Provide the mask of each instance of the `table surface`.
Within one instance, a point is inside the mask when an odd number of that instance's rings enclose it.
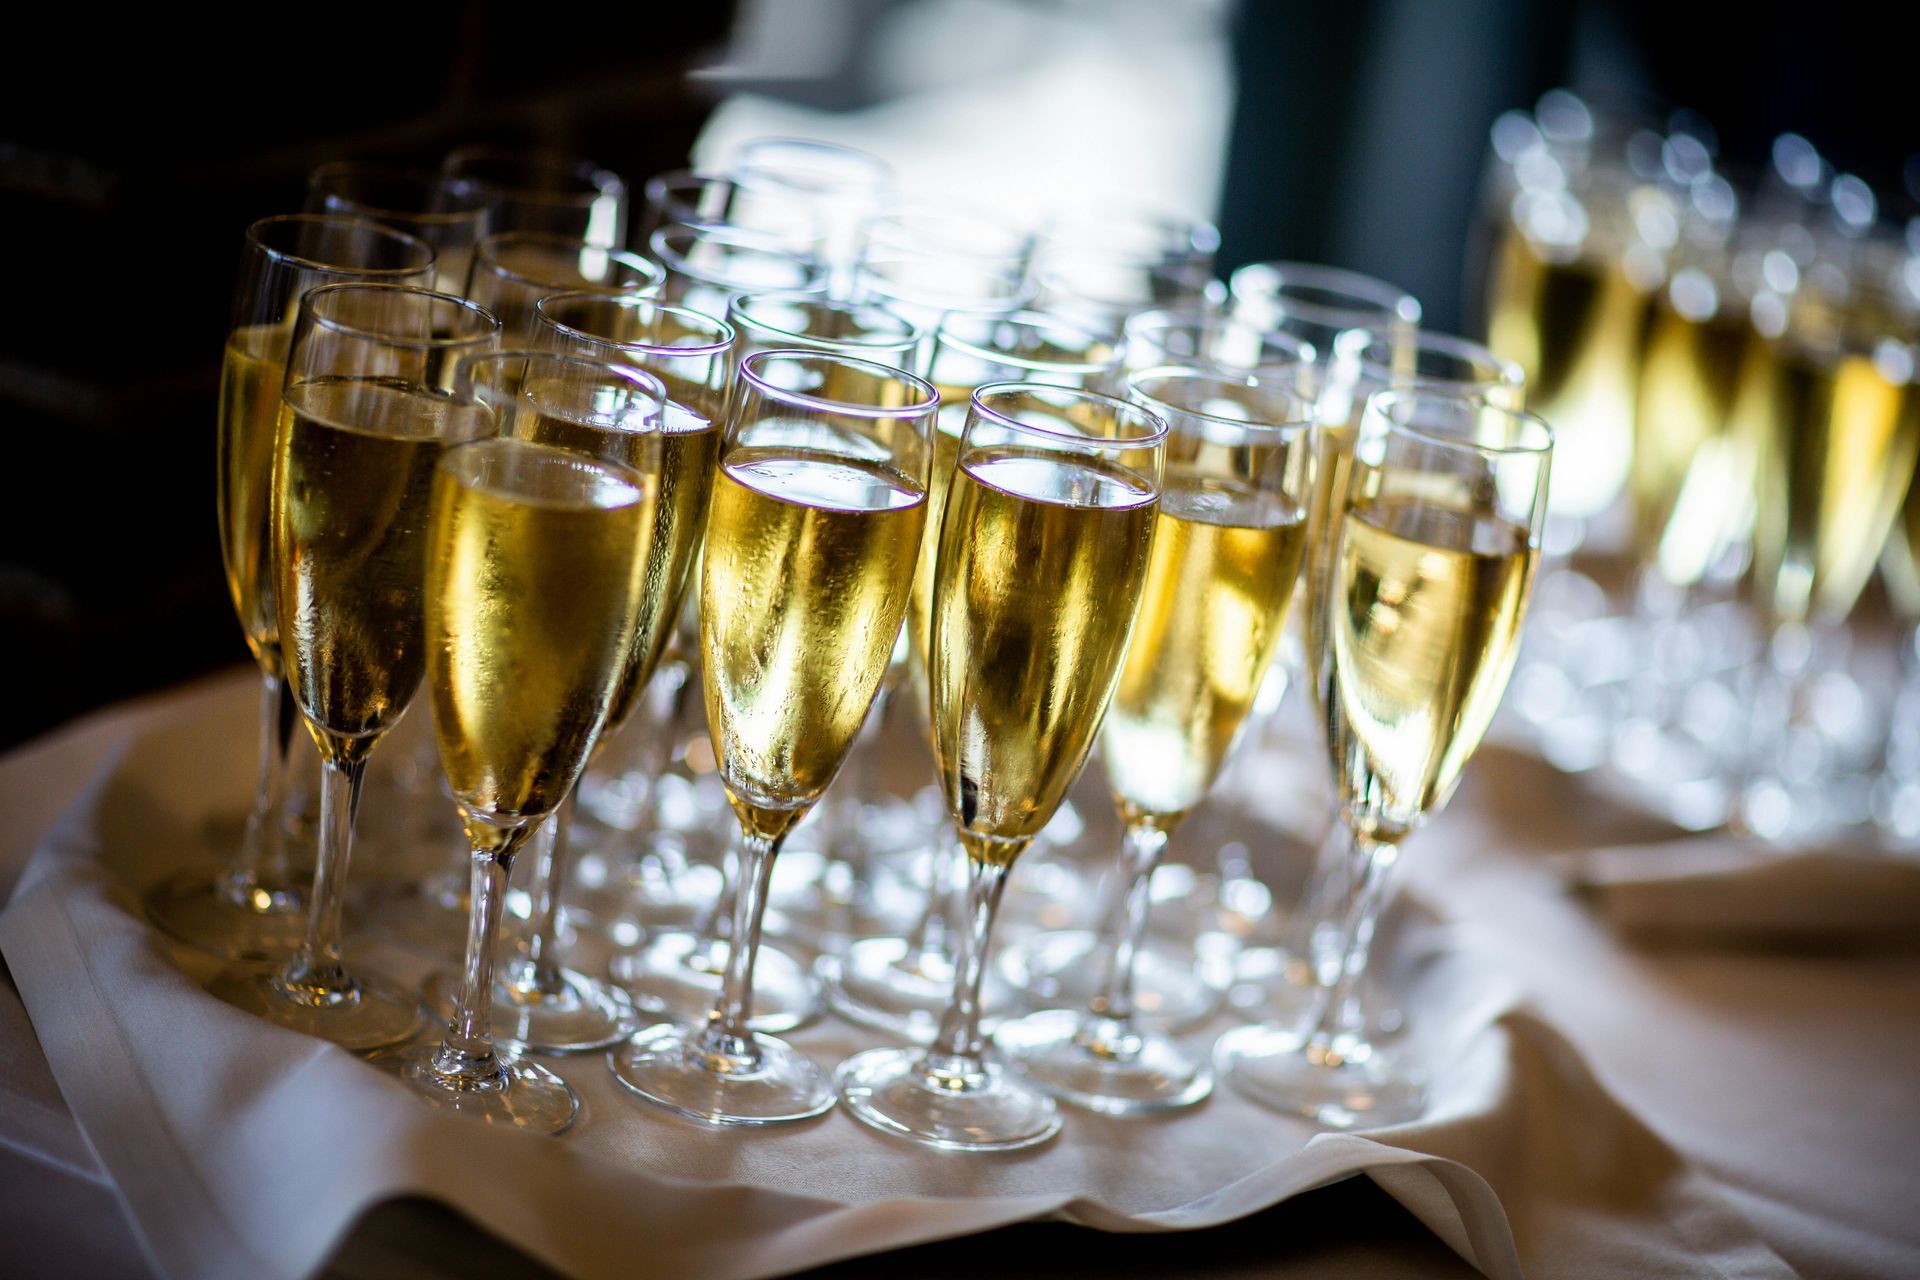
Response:
[[[1526,989],[1535,1008],[1580,1050],[1601,1084],[1709,1177],[1781,1258],[1803,1275],[1827,1277],[1920,1275],[1920,1087],[1920,946],[1770,950],[1630,945],[1566,894],[1547,855],[1666,835],[1652,822],[1592,795],[1532,758],[1487,746],[1445,817],[1451,835],[1405,865],[1422,896]],[[1057,1224],[1032,1224],[836,1265],[808,1276],[1039,1274],[1262,1276],[1448,1276],[1473,1272],[1386,1195],[1361,1178],[1316,1191],[1230,1225],[1178,1235],[1110,1236]],[[108,1181],[62,1101],[10,978],[0,988],[0,1230],[20,1275],[152,1275]],[[30,852],[115,746],[173,705],[164,694],[100,712],[0,759],[0,901],[9,894]],[[468,1275],[477,1264],[496,1276],[550,1274],[446,1210],[424,1202],[400,1202],[372,1213],[332,1259],[333,1275]],[[1555,1274],[1581,1275],[1579,1259],[1550,1259]]]

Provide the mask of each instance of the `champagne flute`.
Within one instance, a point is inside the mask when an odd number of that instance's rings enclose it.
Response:
[[[217,425],[217,504],[227,585],[262,680],[259,766],[254,800],[240,844],[226,869],[211,876],[200,870],[170,877],[149,893],[144,906],[152,923],[174,938],[224,959],[277,962],[298,947],[304,897],[293,882],[282,845],[281,812],[295,712],[282,661],[271,558],[269,504],[281,389],[298,301],[307,288],[351,279],[423,285],[431,282],[435,260],[431,247],[412,236],[354,217],[299,215],[261,219],[247,230],[224,359]]]
[[[1058,317],[1028,310],[1007,316],[949,314],[933,337],[928,360],[930,377],[940,394],[927,528],[917,565],[907,628],[907,669],[915,706],[932,748],[931,633],[941,521],[974,391],[987,384],[1015,381],[1103,391],[1117,377],[1122,353],[1111,337]],[[846,1019],[922,1042],[930,1041],[949,1005],[957,968],[954,890],[965,857],[949,833],[927,852],[927,899],[922,915],[907,932],[854,940],[840,956],[821,959],[830,1005]],[[996,973],[985,978],[983,1017],[991,1023],[1016,997],[1015,988]]]
[[[1176,826],[1206,796],[1237,738],[1272,661],[1303,561],[1313,466],[1313,402],[1295,393],[1289,376],[1272,383],[1189,368],[1164,367],[1137,372],[1128,379],[1128,399],[1168,422],[1165,471],[1140,616],[1100,734],[1109,778],[1125,827],[1118,886],[1101,940],[1107,948],[1098,990],[1084,1010],[1050,1009],[1001,1025],[993,1038],[1003,1057],[1053,1096],[1111,1115],[1173,1109],[1200,1102],[1213,1087],[1204,1059],[1134,1022],[1133,963],[1145,939],[1149,880]]]
[[[446,1035],[437,1046],[419,1045],[386,1060],[415,1091],[437,1106],[499,1124],[553,1134],[570,1126],[579,1110],[578,1097],[555,1072],[497,1049],[492,1027],[494,956],[508,880],[517,852],[572,791],[604,726],[634,645],[647,595],[645,577],[660,486],[659,425],[665,390],[655,377],[623,366],[561,354],[511,351],[468,357],[456,372],[455,401],[485,408],[496,434],[446,450],[435,469],[426,574],[427,678],[441,758],[471,847],[471,912],[464,969]]]
[[[1083,766],[1117,681],[1146,580],[1159,498],[1166,423],[1151,411],[1106,396],[1034,384],[995,384],[974,392],[944,515],[937,572],[932,653],[934,735],[946,805],[967,856],[966,921],[951,1004],[928,1050],[874,1049],[845,1060],[836,1074],[840,1093],[854,1116],[881,1131],[947,1151],[1011,1150],[1047,1141],[1061,1125],[1053,1100],[987,1060],[978,1023],[990,931],[1009,869],[1053,815]]]
[[[1425,1079],[1416,1065],[1370,1040],[1360,993],[1376,922],[1403,840],[1445,805],[1496,709],[1516,659],[1545,513],[1553,435],[1539,419],[1468,396],[1421,390],[1385,390],[1368,399],[1351,465],[1329,582],[1332,673],[1325,710],[1338,767],[1339,815],[1349,834],[1359,882],[1345,900],[1338,947],[1316,957],[1312,1005],[1299,1023],[1242,1027],[1222,1037],[1215,1050],[1215,1069],[1247,1096],[1335,1127],[1394,1124],[1417,1116],[1425,1106]]]
[[[826,288],[831,297],[848,297],[861,253],[866,222],[883,206],[894,181],[891,166],[877,157],[851,147],[811,139],[763,137],[742,142],[726,167],[729,176],[760,199],[807,210],[822,229],[823,241],[820,258],[827,268]]]
[[[1313,393],[1319,383],[1314,371],[1323,354],[1311,341],[1282,330],[1259,330],[1230,313],[1209,308],[1187,307],[1144,310],[1129,316],[1122,333],[1128,372],[1169,365],[1204,369],[1243,376],[1251,374],[1282,375],[1296,382],[1301,392]]]
[[[677,225],[658,228],[648,237],[648,252],[666,271],[661,299],[713,316],[723,316],[733,296],[741,293],[776,291],[818,293],[826,291],[827,271],[816,258],[794,249],[789,241],[729,225]]]
[[[442,173],[468,182],[482,192],[488,203],[491,232],[530,231],[574,239],[611,250],[626,245],[629,198],[626,183],[615,173],[584,160],[538,150],[472,144],[452,151],[442,163]]]
[[[758,351],[780,348],[818,350],[910,370],[918,364],[917,352],[926,334],[923,329],[882,304],[837,302],[817,294],[782,292],[736,294],[728,303],[727,319],[738,335],[735,363]]]
[[[1117,334],[1132,313],[1148,308],[1210,306],[1217,301],[1218,284],[1213,279],[1213,260],[1219,246],[1219,230],[1202,220],[1142,211],[1056,216],[1041,232],[1034,253],[1034,269],[1039,288],[1039,305]]]
[[[703,553],[701,601],[702,682],[716,757],[742,836],[741,880],[722,995],[703,1027],[655,1026],[613,1054],[616,1078],[653,1103],[707,1123],[769,1124],[820,1115],[835,1102],[831,1082],[804,1054],[749,1027],[759,933],[775,856],[785,836],[823,794],[853,743],[888,665],[907,607],[925,512],[932,418],[939,399],[929,384],[885,366],[805,351],[774,350],[751,355],[740,367]]]
[[[657,264],[637,254],[607,249],[575,237],[536,232],[500,232],[485,237],[475,250],[466,288],[468,298],[500,315],[504,328],[504,340],[520,343],[531,342],[536,332],[535,306],[540,299],[554,293],[587,291],[607,295],[656,296],[664,286],[664,274]]]
[[[462,179],[395,166],[346,161],[320,165],[309,174],[307,202],[310,212],[343,214],[367,218],[424,240],[436,253],[437,272],[434,287],[446,293],[464,289],[474,247],[487,232],[488,204],[477,187]]]
[[[279,1024],[367,1052],[408,1039],[419,1023],[418,1004],[412,997],[349,972],[341,949],[341,906],[361,785],[369,753],[407,710],[424,669],[423,594],[428,509],[435,463],[448,445],[481,433],[483,415],[444,393],[454,357],[495,345],[500,321],[464,299],[401,285],[333,283],[303,295],[288,354],[272,480],[272,557],[281,648],[296,702],[323,759],[319,850],[305,939],[284,966],[271,972],[237,966],[217,975],[210,988],[222,998]]]
[[[1005,314],[1029,302],[1034,290],[1029,278],[1031,238],[1015,228],[985,216],[946,209],[899,209],[873,219],[866,228],[866,240],[854,287],[857,296],[880,303],[931,333],[948,313]]]
[[[1334,338],[1351,328],[1381,329],[1397,338],[1413,334],[1421,320],[1421,306],[1410,294],[1386,282],[1357,272],[1309,263],[1272,261],[1249,264],[1238,268],[1230,277],[1228,309],[1235,319],[1261,332],[1279,330],[1313,343],[1322,360],[1331,360]]]

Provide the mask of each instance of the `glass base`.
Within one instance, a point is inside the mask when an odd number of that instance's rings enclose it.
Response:
[[[1418,1069],[1376,1046],[1359,1044],[1344,1055],[1312,1055],[1305,1051],[1305,1038],[1298,1032],[1271,1025],[1241,1027],[1222,1036],[1213,1050],[1218,1075],[1252,1100],[1275,1109],[1302,1115],[1329,1127],[1347,1129],[1384,1127],[1417,1119],[1426,1109],[1425,1081]]]
[[[606,1049],[629,1037],[641,1023],[629,997],[620,988],[569,969],[561,970],[562,990],[552,994],[540,993],[508,982],[495,983],[490,1020],[494,1041],[526,1052],[571,1053]],[[444,1023],[450,1023],[457,1006],[462,977],[445,970],[430,976],[423,987],[423,998],[430,1012]]]
[[[1231,965],[1149,937],[1136,956],[1134,975],[1135,1020],[1141,1027],[1173,1034],[1195,1029],[1210,1020],[1220,1008],[1232,978]],[[1085,1009],[1101,992],[1106,966],[1104,941],[1091,930],[1062,930],[1040,934],[1003,951],[997,966],[1003,979],[1024,993],[1030,1005],[1042,1008]]]
[[[433,1068],[439,1044],[414,1047],[376,1059],[377,1064],[395,1072],[411,1089],[434,1106],[492,1124],[546,1134],[558,1134],[573,1125],[581,1106],[578,1096],[563,1078],[545,1067],[508,1053],[498,1053],[499,1072],[490,1078],[462,1087]]]
[[[278,970],[228,969],[217,975],[208,986],[210,993],[230,1004],[286,1028],[327,1040],[356,1053],[371,1053],[411,1039],[423,1023],[417,999],[382,982],[355,978],[346,994],[332,999],[313,999],[285,985]]]
[[[727,943],[708,945],[696,934],[681,932],[660,933],[643,949],[616,955],[609,964],[609,977],[626,991],[640,1014],[686,1025],[702,1025],[719,997],[727,954]],[[748,1023],[754,1031],[775,1034],[793,1030],[819,1017],[824,999],[819,979],[795,958],[763,940],[755,957],[753,977],[753,1015]]]
[[[1011,1151],[1039,1145],[1053,1137],[1062,1125],[1054,1100],[995,1064],[978,1064],[974,1071],[946,1073],[930,1068],[928,1052],[918,1049],[874,1049],[850,1057],[839,1066],[834,1078],[845,1106],[857,1119],[881,1132],[943,1151]]]
[[[1104,1114],[1125,1115],[1178,1109],[1199,1103],[1212,1092],[1213,1078],[1208,1066],[1168,1038],[1123,1027],[1115,1021],[1072,1010],[1047,1010],[1003,1024],[993,1038],[999,1054],[1025,1078],[1058,1099]]]
[[[645,1030],[610,1055],[609,1064],[616,1079],[647,1101],[692,1119],[715,1125],[765,1125],[799,1121],[826,1113],[837,1101],[831,1080],[813,1061],[783,1042],[765,1035],[754,1034],[752,1055],[729,1057],[703,1051],[706,1028],[663,1024]]]
[[[233,895],[224,876],[182,872],[163,881],[146,895],[145,906],[149,920],[166,935],[198,950],[223,959],[251,963],[277,963],[293,955],[304,939],[306,922],[305,895],[295,888],[262,885],[250,895]]]
[[[907,939],[899,937],[875,937],[851,944],[842,957],[823,957],[817,967],[824,984],[828,1005],[837,1013],[855,1023],[921,1043],[930,1042],[953,998],[955,972],[949,956],[911,954]],[[1021,1004],[1021,994],[991,970],[983,982],[981,1028],[986,1035]]]

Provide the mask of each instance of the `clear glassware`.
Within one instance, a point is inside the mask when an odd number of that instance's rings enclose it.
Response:
[[[1334,339],[1347,330],[1361,328],[1381,329],[1397,337],[1412,334],[1420,324],[1421,308],[1412,295],[1394,285],[1360,273],[1311,263],[1276,261],[1247,264],[1230,276],[1228,308],[1235,319],[1260,332],[1282,331],[1313,344],[1323,362],[1332,359]]]
[[[209,985],[215,995],[272,1021],[365,1052],[409,1039],[420,1022],[418,1001],[388,985],[350,973],[343,956],[341,910],[361,786],[369,753],[407,710],[424,671],[423,595],[428,515],[434,465],[447,446],[481,432],[481,416],[456,406],[445,393],[456,357],[496,346],[500,325],[495,315],[463,299],[406,286],[346,283],[320,286],[303,294],[288,354],[273,474],[272,557],[280,642],[292,692],[323,759],[319,848],[305,936],[298,950],[277,970],[229,967]]]
[[[928,1049],[874,1049],[845,1060],[836,1075],[841,1097],[854,1116],[882,1132],[947,1151],[1012,1150],[1045,1142],[1061,1127],[1054,1101],[989,1059],[979,1025],[990,933],[1009,869],[1054,814],[1086,760],[1116,684],[1144,585],[1159,499],[1166,423],[1149,411],[1106,396],[1037,384],[994,384],[974,392],[945,506],[933,606],[932,670],[934,736],[946,804],[967,857],[966,903],[952,1002]]]
[[[819,257],[827,272],[824,286],[832,298],[850,298],[868,221],[887,203],[894,182],[891,166],[881,159],[858,149],[812,139],[761,137],[740,144],[725,167],[727,174],[759,202],[770,202],[783,209],[798,208],[808,211],[822,230],[823,242]],[[747,216],[748,223],[761,220],[757,212]]]
[[[299,215],[262,219],[247,230],[223,364],[217,427],[217,504],[223,561],[229,591],[262,680],[259,768],[253,802],[239,846],[223,871],[187,871],[164,880],[149,893],[144,904],[151,922],[177,940],[225,959],[260,962],[283,960],[299,946],[305,898],[284,846],[282,812],[296,712],[282,658],[271,554],[270,491],[280,396],[299,298],[316,285],[357,280],[423,285],[433,280],[434,250],[420,239],[356,217]]]
[[[1314,457],[1314,403],[1297,393],[1294,370],[1267,384],[1257,377],[1167,366],[1136,373],[1128,379],[1127,398],[1168,423],[1165,467],[1151,557],[1132,640],[1100,733],[1109,781],[1126,830],[1112,899],[1103,929],[1098,991],[1083,1009],[1047,1009],[1000,1025],[993,1037],[1001,1056],[1053,1096],[1106,1114],[1130,1114],[1192,1106],[1212,1092],[1206,1058],[1135,1021],[1133,966],[1146,938],[1149,882],[1177,825],[1206,797],[1241,732],[1271,666],[1307,549]]]
[[[493,1029],[495,953],[511,865],[529,837],[567,802],[606,723],[648,604],[646,571],[656,504],[663,493],[658,436],[665,390],[657,379],[629,367],[560,354],[514,351],[469,358],[456,371],[454,402],[483,412],[492,434],[445,451],[435,470],[425,581],[428,684],[443,764],[472,850],[471,912],[465,961],[442,1041],[405,1050],[384,1060],[414,1090],[436,1106],[504,1126],[551,1133],[567,1129],[578,1115],[579,1098],[558,1074],[498,1047]]]
[[[930,636],[940,522],[974,391],[993,382],[1018,381],[1094,390],[1115,389],[1122,355],[1114,339],[1066,320],[1034,311],[1001,317],[950,314],[930,343],[929,375],[943,401],[937,418],[928,525],[917,564],[913,601],[906,628],[908,686],[916,716],[931,738]],[[919,919],[905,934],[885,934],[853,941],[842,955],[823,957],[819,965],[833,1010],[850,1020],[924,1042],[932,1037],[949,1003],[957,967],[958,892],[963,853],[949,836],[919,856],[927,870],[927,900]],[[986,978],[984,1016],[992,1022],[1018,1001],[1017,991],[997,971]]]
[[[443,292],[458,293],[466,286],[473,250],[488,231],[488,203],[479,188],[464,179],[400,166],[346,161],[321,164],[308,175],[308,212],[364,217],[414,236],[433,247],[437,269],[434,287]]]
[[[617,249],[626,246],[630,199],[627,184],[619,175],[585,160],[536,149],[476,145],[457,148],[444,159],[441,172],[474,184],[487,199],[490,232],[527,231],[584,241],[598,247]]]
[[[1312,372],[1324,356],[1312,342],[1279,329],[1261,330],[1216,307],[1191,307],[1174,309],[1160,308],[1138,312],[1129,317],[1123,329],[1126,368],[1131,372],[1170,364],[1243,375],[1288,376],[1299,382],[1301,390],[1312,394],[1319,382]]]
[[[1120,211],[1055,217],[1041,231],[1034,250],[1033,265],[1038,291],[1037,306],[1118,335],[1130,315],[1144,309],[1206,307],[1219,302],[1219,287],[1213,276],[1213,261],[1219,246],[1219,230],[1206,221],[1156,213]]]
[[[784,251],[803,257],[819,259],[826,237],[815,212],[804,199],[783,200],[725,177],[686,171],[673,171],[653,176],[644,185],[644,203],[636,242],[646,244],[657,229],[674,226],[738,228],[760,236]]]
[[[720,997],[703,1026],[656,1025],[615,1052],[611,1066],[619,1081],[656,1105],[711,1124],[768,1124],[803,1119],[829,1110],[835,1097],[829,1078],[802,1053],[751,1028],[759,935],[775,856],[788,833],[817,801],[843,763],[885,673],[906,610],[924,518],[936,394],[928,384],[885,366],[821,353],[775,350],[752,355],[740,366],[710,512],[701,581],[702,684],[718,767],[741,830],[740,873],[725,979]]]
[[[723,317],[732,298],[741,293],[776,292],[824,293],[827,282],[827,269],[817,259],[794,251],[783,240],[731,225],[677,225],[658,228],[648,238],[648,253],[665,269],[666,279],[660,298],[715,317]]]
[[[476,246],[465,292],[467,297],[501,316],[506,341],[522,344],[532,343],[538,329],[534,308],[541,299],[555,293],[584,291],[609,296],[657,297],[664,289],[664,273],[658,263],[622,250],[608,250],[578,238],[539,232],[499,232],[487,236]]]
[[[870,220],[854,288],[857,296],[883,305],[931,333],[948,314],[996,315],[1011,312],[1029,303],[1035,289],[1030,279],[1031,237],[1014,227],[987,216],[954,210],[909,208],[891,211]]]
[[[1313,956],[1316,986],[1304,1018],[1236,1029],[1216,1044],[1215,1069],[1249,1098],[1341,1128],[1398,1123],[1425,1109],[1425,1078],[1418,1064],[1372,1039],[1361,995],[1374,929],[1403,840],[1446,804],[1496,709],[1517,655],[1545,514],[1553,435],[1538,418],[1493,406],[1482,398],[1429,391],[1385,390],[1369,398],[1355,447],[1329,580],[1332,662],[1326,716],[1338,770],[1339,814],[1349,834],[1358,881],[1344,899],[1339,944]]]
[[[768,292],[735,295],[728,303],[726,318],[738,335],[735,363],[756,352],[780,348],[814,350],[844,355],[911,371],[918,363],[917,352],[927,334],[918,326],[881,304],[836,302],[814,293]]]

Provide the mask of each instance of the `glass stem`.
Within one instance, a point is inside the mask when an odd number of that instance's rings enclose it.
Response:
[[[703,1034],[701,1049],[710,1059],[721,1059],[749,1070],[760,1055],[748,1023],[751,1016],[753,967],[759,946],[761,925],[768,897],[775,856],[783,839],[743,831],[738,870],[738,884],[732,904],[731,935],[720,994]]]
[[[665,655],[643,691],[633,717],[641,741],[635,755],[636,768],[645,775],[647,787],[634,832],[636,850],[633,881],[641,886],[657,880],[670,896],[677,878],[688,868],[685,857],[659,840],[662,813],[660,784],[672,762],[672,730],[680,703],[678,698],[688,683],[688,666],[671,652]]]
[[[1081,1035],[1082,1044],[1104,1057],[1126,1057],[1139,1050],[1139,1039],[1132,1026],[1133,1013],[1132,994],[1135,961],[1144,940],[1150,900],[1150,880],[1168,842],[1169,832],[1148,821],[1129,822],[1123,840],[1116,894],[1101,935],[1112,942],[1103,987],[1091,1002]]]
[[[342,960],[341,915],[355,820],[365,769],[365,753],[346,759],[329,759],[323,762],[320,804],[320,843],[314,877],[307,932],[299,951],[290,959],[281,977],[281,986],[292,998],[313,1005],[328,1005],[357,1000],[359,991]]]
[[[1352,853],[1349,865],[1358,871],[1357,884],[1348,898],[1341,924],[1341,945],[1337,953],[1322,956],[1315,965],[1314,997],[1302,1025],[1311,1029],[1304,1050],[1313,1061],[1337,1064],[1365,1045],[1365,1024],[1358,993],[1371,957],[1371,944],[1379,914],[1385,904],[1398,844],[1372,840],[1355,833],[1352,839]]]
[[[461,991],[445,1037],[431,1059],[431,1071],[450,1089],[476,1089],[502,1081],[506,1071],[495,1052],[491,1030],[495,956],[509,876],[516,850],[528,830],[523,827],[512,830],[498,848],[473,847],[471,851],[470,913]]]
[[[907,946],[898,966],[908,972],[923,974],[933,967],[950,965],[951,928],[949,928],[955,895],[956,862],[964,858],[955,839],[947,834],[929,854],[927,898],[926,905],[907,937]]]
[[[276,891],[284,884],[286,872],[281,823],[291,736],[298,713],[285,678],[263,673],[259,716],[260,734],[259,768],[254,802],[237,856],[223,879],[222,890],[237,905],[257,911],[266,909]]]
[[[561,891],[566,879],[571,842],[570,834],[576,809],[578,790],[577,784],[543,827],[542,838],[545,847],[536,859],[530,894],[531,907],[525,963],[515,966],[513,984],[523,993],[560,997],[567,989],[558,955]]]
[[[923,1060],[923,1073],[946,1089],[961,1088],[984,1074],[984,1043],[980,1032],[981,1000],[991,928],[1001,899],[1010,862],[989,862],[966,857],[965,926],[957,938],[954,994]]]

